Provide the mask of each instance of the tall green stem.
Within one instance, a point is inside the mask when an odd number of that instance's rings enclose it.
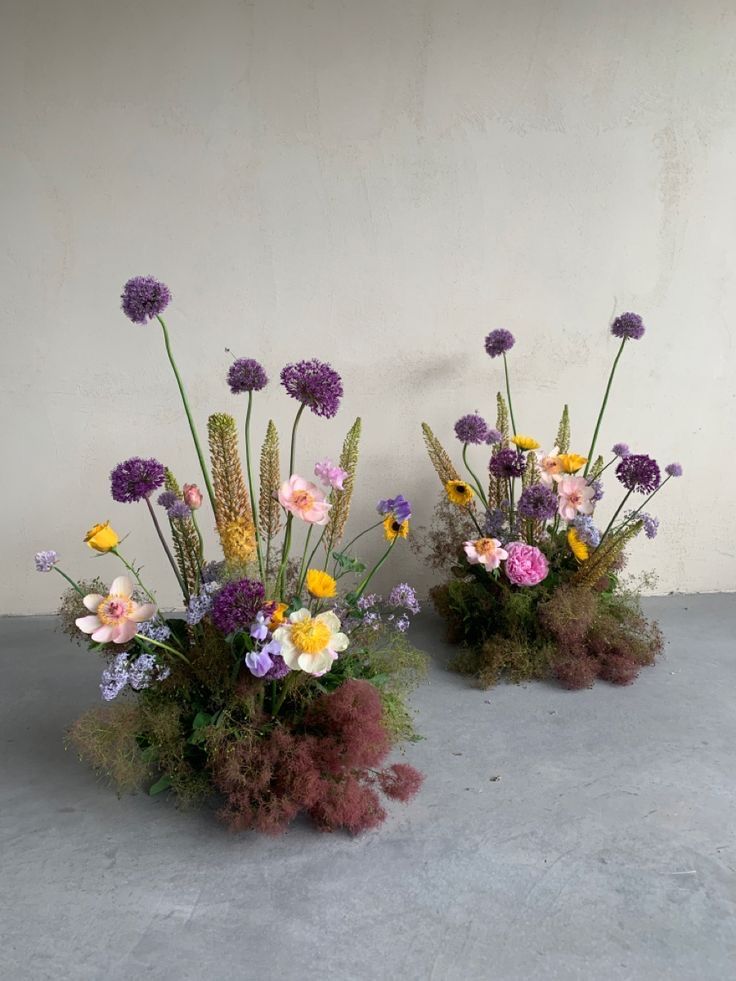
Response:
[[[141,580],[138,572],[119,552],[115,547],[109,550],[112,554],[116,555],[124,565],[132,574],[142,590],[153,604],[158,605],[155,596],[146,588]]]
[[[598,549],[610,531],[617,518],[631,494],[631,490],[627,491],[627,492],[600,539]]]
[[[364,535],[383,524],[384,519],[382,517],[379,521],[363,530],[346,544],[342,549],[342,554],[347,554],[348,549]],[[333,571],[336,570],[337,564],[335,560]],[[329,552],[327,558],[327,564],[329,561]],[[325,566],[326,571],[326,565]]]
[[[185,600],[188,601],[189,597],[189,593],[185,583],[181,576],[175,561],[164,536],[156,515],[150,501],[150,497],[144,497],[145,501],[154,524],[155,529],[168,559],[170,563]]]
[[[602,404],[595,428],[584,472],[586,477],[592,464],[594,451],[602,421],[611,389],[614,376],[627,339],[628,338],[624,337],[614,361],[608,380]]]
[[[246,465],[248,480],[252,515],[259,569],[261,580],[265,582],[265,574],[259,530],[252,472],[250,437],[250,424],[251,418],[253,393],[249,390],[245,426],[245,435]]]
[[[293,519],[293,515],[290,511],[287,518],[281,562],[276,582],[276,589],[281,600],[284,600],[285,575],[291,544],[291,532]],[[296,414],[292,430],[290,450],[289,478],[294,475],[296,436],[297,430],[300,419],[305,408],[305,404],[303,402]]]
[[[646,506],[649,502],[664,486],[671,478],[669,474],[656,489],[646,497],[642,504],[628,517],[622,526],[622,528],[632,522]]]
[[[71,577],[61,570],[58,566],[54,565],[53,569],[67,581],[76,591],[80,596],[84,597],[85,595],[81,588]]]
[[[308,548],[314,526],[310,524],[306,537],[297,582],[297,595],[300,596],[305,573],[305,568]]]
[[[477,476],[470,466],[467,460],[467,453],[468,443],[463,444],[462,456],[464,464],[467,470],[474,482],[476,490],[480,499],[485,507],[488,508],[488,503],[479,480]]]
[[[391,542],[384,553],[361,583],[355,593],[355,597],[356,599],[360,598],[367,587],[370,581],[387,559],[395,545],[398,538],[398,534]]]
[[[515,423],[511,397],[509,374],[506,354],[504,351],[503,356],[506,389],[509,412],[513,433],[513,435],[519,434]]]
[[[165,322],[162,317],[157,315],[158,320],[162,327],[166,352],[177,382],[201,469],[213,512],[215,514],[215,496],[208,469],[204,458],[195,424],[192,415],[182,380],[173,356],[168,332]]]

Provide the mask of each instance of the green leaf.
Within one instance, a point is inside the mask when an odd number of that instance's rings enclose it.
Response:
[[[150,745],[143,750],[141,754],[143,760],[148,763],[154,762],[158,756],[158,749],[156,746]]]
[[[167,775],[164,775],[155,783],[149,788],[149,795],[154,796],[162,792],[170,787],[172,782],[171,777]]]
[[[199,711],[195,717],[192,724],[192,728],[195,730],[212,723],[212,717],[207,713]]]

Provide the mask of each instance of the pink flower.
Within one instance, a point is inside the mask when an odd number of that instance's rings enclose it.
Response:
[[[510,543],[507,547],[508,557],[505,564],[505,572],[511,582],[520,586],[534,586],[545,579],[549,570],[548,562],[546,556],[537,548],[520,541]]]
[[[324,484],[329,486],[334,489],[342,491],[344,479],[348,476],[347,472],[340,467],[333,464],[330,459],[325,459],[316,464],[314,470],[315,476]]]
[[[278,499],[281,506],[294,515],[310,523],[318,525],[325,525],[328,520],[328,513],[331,506],[327,501],[323,492],[314,484],[297,475],[292,475],[289,480],[281,484],[278,493]]]
[[[500,562],[508,557],[507,551],[501,547],[500,541],[494,538],[483,538],[473,541],[466,541],[463,546],[469,564],[482,564],[488,572],[499,567]]]
[[[197,485],[184,483],[183,488],[183,496],[184,502],[188,505],[191,510],[196,510],[200,508],[203,502],[203,496]]]
[[[91,634],[91,639],[96,642],[122,644],[129,642],[137,633],[139,623],[151,619],[156,612],[156,607],[153,603],[140,604],[132,600],[133,584],[127,576],[119,576],[111,583],[109,595],[89,594],[83,598],[83,605],[92,615],[76,619],[75,623],[80,630],[86,634]]]
[[[556,447],[549,453],[537,452],[537,462],[540,469],[540,479],[543,484],[548,487],[552,487],[563,471],[562,465]]]
[[[594,500],[595,490],[583,476],[565,476],[557,482],[557,489],[559,497],[558,513],[566,521],[571,522],[578,514],[591,515],[594,510]]]

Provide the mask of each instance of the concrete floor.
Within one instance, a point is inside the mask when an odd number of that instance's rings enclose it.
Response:
[[[736,843],[734,834],[736,715],[736,596],[698,596],[650,600],[647,609],[659,617],[669,642],[663,659],[627,690],[602,685],[574,694],[541,683],[480,692],[444,669],[448,654],[437,621],[428,616],[417,626],[417,638],[434,656],[431,680],[413,697],[424,741],[408,748],[408,759],[427,773],[424,791],[409,807],[396,806],[384,828],[357,839],[317,834],[304,823],[278,839],[226,833],[206,812],[179,812],[165,798],[117,797],[61,746],[64,727],[96,697],[99,666],[94,657],[65,643],[49,618],[0,619],[1,676],[0,707],[0,977],[10,979],[174,979],[178,981],[412,979],[471,981],[475,979],[725,979],[736,974]]]

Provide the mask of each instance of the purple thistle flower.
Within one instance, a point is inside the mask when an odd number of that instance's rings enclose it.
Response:
[[[412,514],[411,503],[400,494],[394,498],[379,500],[376,510],[380,515],[384,515],[392,514],[395,520],[400,524],[410,519]]]
[[[485,420],[478,414],[467,414],[459,419],[455,424],[454,430],[458,440],[464,444],[474,444],[478,445],[488,442],[489,429]]]
[[[262,365],[254,359],[248,358],[242,358],[235,361],[228,370],[227,379],[231,392],[235,394],[246,392],[258,391],[264,388],[268,382],[268,378]]]
[[[624,338],[638,340],[645,334],[645,328],[641,316],[631,312],[627,312],[616,317],[611,326],[611,334],[619,338],[624,339]]]
[[[191,509],[183,500],[175,500],[167,510],[168,516],[171,520],[185,520],[191,517]]]
[[[612,448],[612,451],[615,456],[623,458],[630,456],[630,449],[628,444],[622,442],[620,443],[615,443]]]
[[[125,314],[133,323],[144,324],[163,312],[171,300],[171,294],[167,286],[150,276],[136,276],[126,282],[121,297],[121,305]]]
[[[58,561],[58,554],[52,550],[44,550],[35,554],[34,558],[36,571],[41,572],[49,572]]]
[[[133,457],[117,465],[110,474],[112,498],[120,503],[129,503],[141,500],[148,497],[165,482],[165,467],[154,458],[144,459],[137,457]]]
[[[537,521],[551,520],[557,512],[558,504],[558,496],[554,491],[542,484],[536,484],[528,487],[523,490],[518,502],[518,512],[522,517]]]
[[[683,472],[682,466],[678,462],[674,462],[669,464],[665,468],[665,472],[668,476],[676,478],[682,476]]]
[[[639,454],[632,454],[622,460],[616,468],[616,475],[619,481],[630,491],[636,491],[643,494],[651,493],[659,487],[660,481],[660,472],[658,464],[649,455]]]
[[[525,461],[523,456],[515,450],[508,448],[499,451],[492,456],[489,465],[489,470],[492,475],[498,478],[518,478],[522,476],[525,470]]]
[[[511,332],[505,329],[497,329],[490,332],[485,339],[485,349],[488,355],[493,358],[504,354],[514,346],[515,339]]]
[[[157,497],[157,503],[162,507],[167,510],[179,499],[173,491],[165,490]]]
[[[261,582],[245,578],[227,583],[214,598],[211,610],[211,618],[218,630],[227,635],[239,630],[247,629],[254,620],[258,611],[264,608],[265,590]]]
[[[308,407],[314,414],[330,419],[337,413],[343,393],[342,381],[338,373],[327,363],[313,359],[286,365],[281,372],[281,383],[289,395]]]
[[[393,587],[388,597],[388,604],[393,607],[398,608],[402,608],[413,614],[419,613],[421,608],[415,591],[413,587],[407,583],[400,583]]]
[[[503,435],[498,429],[494,428],[489,428],[486,437],[485,442],[489,445],[496,444],[500,443],[503,439]]]

